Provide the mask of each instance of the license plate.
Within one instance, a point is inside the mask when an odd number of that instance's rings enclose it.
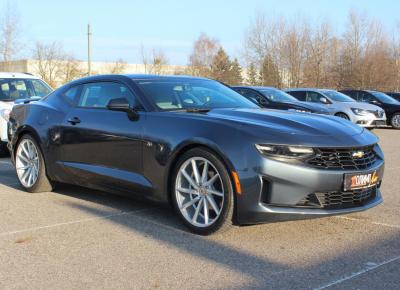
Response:
[[[377,121],[375,121],[375,125],[378,126],[385,126],[386,124],[386,122],[382,120],[383,121],[379,120]]]
[[[382,179],[383,171],[382,167],[380,169],[372,171],[366,172],[353,173],[349,174],[345,174],[344,179],[344,191],[349,191],[359,189],[363,189],[372,187],[376,186],[378,182]]]

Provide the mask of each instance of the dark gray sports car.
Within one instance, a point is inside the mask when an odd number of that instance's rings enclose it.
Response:
[[[10,114],[9,145],[20,183],[29,192],[51,191],[57,182],[70,183],[116,193],[135,194],[154,200],[169,202],[187,227],[195,233],[208,234],[235,224],[248,224],[325,216],[360,211],[373,207],[382,201],[380,189],[383,171],[384,158],[376,137],[368,131],[345,120],[329,116],[261,109],[256,105],[224,85],[208,79],[176,76],[167,77],[142,75],[111,75],[85,78],[67,84],[41,100],[15,106]]]

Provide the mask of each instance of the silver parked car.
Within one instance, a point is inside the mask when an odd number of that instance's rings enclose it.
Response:
[[[386,125],[386,118],[385,111],[380,107],[370,104],[358,102],[350,97],[337,91],[328,89],[304,88],[297,88],[295,89],[287,89],[285,91],[296,98],[301,101],[324,104],[332,110],[334,115],[348,120],[363,127],[372,128]]]

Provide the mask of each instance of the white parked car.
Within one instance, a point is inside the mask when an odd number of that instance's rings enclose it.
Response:
[[[17,100],[45,96],[52,91],[51,87],[39,78],[26,73],[16,73],[0,72],[0,156],[5,154],[7,151],[6,145],[8,141],[7,124],[10,112],[13,106]]]

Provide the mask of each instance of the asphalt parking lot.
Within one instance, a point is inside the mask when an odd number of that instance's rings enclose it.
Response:
[[[21,191],[9,158],[0,159],[0,289],[73,289],[82,288],[93,289],[289,289],[400,289],[400,131],[381,129],[374,131],[381,139],[381,144],[386,156],[386,166],[383,186],[384,204],[365,212],[339,217],[241,227],[236,227],[227,233],[206,237],[201,237],[188,233],[170,210],[151,203],[146,203],[101,192],[70,186],[63,186],[51,193],[31,194]]]

